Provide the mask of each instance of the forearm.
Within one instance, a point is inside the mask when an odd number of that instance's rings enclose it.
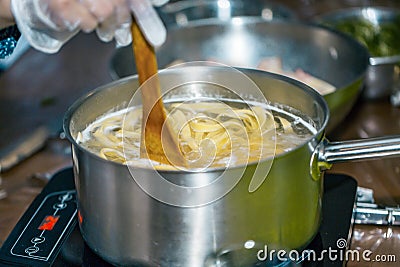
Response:
[[[15,22],[11,12],[10,5],[10,0],[0,0],[0,29],[6,28],[8,26],[15,24]]]

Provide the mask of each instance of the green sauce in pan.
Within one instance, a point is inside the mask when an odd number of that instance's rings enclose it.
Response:
[[[374,24],[366,19],[356,18],[351,18],[345,19],[339,22],[332,23],[328,23],[325,25],[350,35],[368,48],[368,49],[372,57],[386,57],[400,54],[400,16],[396,16],[393,20],[385,22],[380,22],[379,25]]]

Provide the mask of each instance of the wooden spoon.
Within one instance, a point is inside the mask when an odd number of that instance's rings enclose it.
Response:
[[[178,136],[166,120],[166,112],[163,104],[162,99],[159,81],[157,75],[158,70],[156,57],[154,49],[146,40],[136,22],[133,21],[131,30],[133,41],[132,43],[140,85],[141,85],[142,103],[143,107],[141,149],[140,152],[142,158],[147,158],[161,163],[180,166],[186,166],[186,161],[181,152],[178,142]],[[152,79],[145,83],[151,76]]]

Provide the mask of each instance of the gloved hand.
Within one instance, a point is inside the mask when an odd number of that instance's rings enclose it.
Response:
[[[143,32],[147,40],[154,46],[159,46],[165,41],[166,35],[166,29],[151,4],[161,5],[169,1],[167,0],[135,0],[11,0],[11,9],[19,29],[25,37],[34,48],[47,53],[55,53],[71,38],[81,30],[85,32],[92,32],[94,29],[101,40],[107,42],[115,39],[118,46],[124,46],[129,44],[132,40],[130,32],[131,14],[133,13],[136,21]]]

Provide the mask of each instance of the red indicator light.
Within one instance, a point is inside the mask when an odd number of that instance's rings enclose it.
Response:
[[[55,216],[49,215],[50,216],[46,216],[38,228],[40,230],[46,230],[51,231],[54,227],[59,218],[59,216]]]
[[[78,219],[80,224],[82,224],[83,220],[83,218],[80,211],[78,211]]]

